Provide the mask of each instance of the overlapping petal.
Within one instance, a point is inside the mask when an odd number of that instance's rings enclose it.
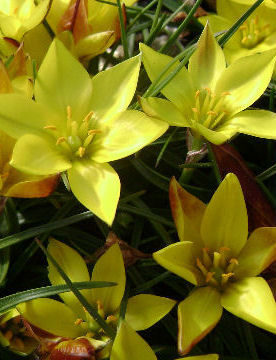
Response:
[[[192,348],[196,344],[214,328],[220,319],[222,314],[222,307],[220,303],[220,293],[215,288],[209,287],[205,287],[194,290],[195,291],[179,304],[178,309],[179,330],[178,341],[178,347],[181,354],[184,355],[188,353]]]
[[[201,89],[207,87],[214,91],[217,80],[226,68],[225,58],[223,52],[221,48],[218,44],[211,30],[209,25],[207,24],[204,29],[197,44],[197,48],[191,57],[189,63],[189,72],[194,81],[194,85],[197,89]]]
[[[62,152],[58,151],[58,149],[54,142],[49,140],[48,136],[43,137],[38,135],[32,134],[22,136],[15,145],[11,162],[10,161],[11,165],[20,170],[31,174],[38,175],[47,175],[56,174],[63,171],[68,170],[72,166],[71,162]]]
[[[59,127],[65,127],[67,119],[67,106],[71,107],[72,119],[78,122],[82,121],[87,114],[91,111],[90,101],[92,93],[92,87],[90,78],[88,74],[81,64],[75,59],[57,38],[52,43],[42,64],[38,72],[35,87],[35,97],[37,102],[42,104],[53,112],[59,115]]]
[[[140,359],[149,360],[155,360],[157,359],[152,349],[151,348],[140,335],[139,335],[128,325],[126,321],[122,321],[120,325],[112,347],[112,350],[110,360],[142,360]]]
[[[73,193],[79,201],[96,215],[110,225],[114,219],[120,193],[120,181],[118,176],[114,169],[109,164],[99,164],[88,159],[84,159],[80,161],[74,161],[71,169],[68,170],[68,176],[70,185]]]
[[[126,110],[134,95],[136,89],[140,67],[141,59],[140,61],[140,56],[136,56],[121,63],[109,69],[99,73],[92,78],[93,93],[91,99],[91,108],[95,115],[97,121],[101,123],[107,122],[113,119],[116,114]]]
[[[190,123],[187,121],[183,115],[173,103],[167,100],[159,98],[154,97],[150,97],[144,98],[140,97],[139,101],[143,110],[147,115],[167,122],[170,126],[189,127]]]
[[[240,279],[244,277],[250,277],[255,276],[259,274],[269,266],[272,262],[276,260],[276,227],[263,227],[255,230],[250,236],[246,244],[242,250],[238,258],[239,265],[235,271],[235,276]]]
[[[105,281],[114,282],[118,284],[114,287],[110,287],[93,289],[92,296],[92,300],[95,304],[98,301],[100,301],[106,314],[112,314],[119,309],[120,304],[124,294],[126,280],[124,263],[122,255],[120,248],[118,244],[114,244],[101,256],[96,263],[92,273],[91,281]]]
[[[262,110],[246,110],[236,115],[228,121],[229,125],[230,125],[237,129],[237,133],[238,132],[254,136],[261,137],[269,139],[276,139],[276,114],[270,111]]]
[[[186,241],[182,241],[168,246],[152,254],[155,261],[165,268],[181,277],[195,285],[200,284],[201,280],[201,274],[196,267],[196,259],[200,254],[200,250],[194,243]]]
[[[147,294],[141,294],[132,297],[128,299],[126,312],[125,317],[126,321],[130,324],[133,329],[137,331],[141,330],[145,330],[153,325],[166,315],[172,309],[176,302],[176,301],[163,297]]]
[[[237,113],[253,104],[263,93],[269,84],[273,72],[276,55],[276,49],[272,49],[258,54],[256,54],[239,59],[229,66],[221,75],[215,87],[215,92],[219,94],[226,92],[230,92],[229,99],[229,105],[233,113]]]
[[[191,241],[199,246],[203,245],[201,238],[200,231],[200,227],[206,206],[204,203],[181,187],[174,177],[173,177],[170,183],[169,193],[170,205],[173,217],[177,230],[180,241]]]
[[[260,277],[248,277],[229,285],[226,290],[222,295],[221,302],[224,308],[233,314],[251,323],[275,334],[276,334],[276,304],[272,293],[266,281]]]
[[[201,235],[206,247],[213,251],[217,251],[222,247],[228,247],[230,256],[237,256],[244,246],[246,242],[248,234],[248,223],[247,212],[242,190],[239,182],[237,178],[234,174],[230,173],[224,179],[208,204],[203,217],[201,227]]]
[[[104,131],[98,135],[92,145],[91,156],[91,160],[101,163],[109,162],[115,160],[125,157],[134,153],[141,149],[158,138],[169,128],[167,123],[157,119],[149,117],[142,112],[135,110],[129,110],[118,114]]]
[[[185,112],[189,111],[193,105],[194,100],[193,95],[196,90],[191,77],[187,69],[184,66],[173,79],[162,89],[162,93],[171,101],[177,106],[179,110]],[[150,79],[153,83],[165,70],[165,72],[161,79],[164,80],[176,67],[180,63],[176,60],[173,65],[169,67],[169,64],[173,62],[174,59],[166,55],[160,54],[149,47],[141,43],[140,48],[142,55],[143,63]]]
[[[46,298],[40,298],[23,303],[17,306],[17,308],[21,315],[29,322],[33,325],[52,334],[59,336],[71,338],[75,338],[82,335],[82,331],[81,327],[75,324],[76,318],[76,314],[66,305],[58,301]]]
[[[83,259],[75,250],[59,241],[51,238],[48,246],[48,252],[55,260],[70,279],[73,282],[85,282],[90,280],[90,278],[86,264]],[[81,317],[84,313],[80,302],[72,292],[68,292],[59,295],[65,303],[77,314]],[[53,285],[65,284],[65,282],[56,268],[49,259],[48,264],[48,275],[49,279]],[[87,299],[89,301],[90,290],[82,290],[81,292]]]

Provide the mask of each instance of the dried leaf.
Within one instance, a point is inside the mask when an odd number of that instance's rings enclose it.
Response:
[[[216,158],[221,175],[223,177],[230,172],[234,173],[238,178],[242,187],[247,207],[249,223],[249,230],[250,232],[259,227],[270,226],[276,226],[276,214],[275,210],[266,198],[256,181],[254,175],[250,169],[248,168],[240,154],[232,147],[228,143],[220,146],[212,145],[212,148]]]

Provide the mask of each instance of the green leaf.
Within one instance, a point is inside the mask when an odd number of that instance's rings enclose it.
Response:
[[[13,308],[17,305],[23,302],[38,298],[45,297],[53,296],[54,295],[71,291],[68,285],[58,285],[54,286],[48,286],[35,289],[31,289],[4,297],[0,299],[0,313],[6,312],[8,310]],[[86,289],[98,288],[114,286],[117,284],[113,282],[93,281],[88,281],[86,282],[77,282],[73,283],[75,287],[79,290]]]

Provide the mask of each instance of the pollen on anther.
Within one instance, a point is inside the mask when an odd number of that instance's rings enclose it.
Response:
[[[219,115],[214,111],[211,110],[206,113],[209,115]]]
[[[57,130],[57,127],[53,125],[49,125],[42,127],[46,130]]]
[[[85,147],[79,147],[78,152],[77,150],[78,155],[82,158],[84,155],[86,150]]]
[[[79,325],[84,321],[82,319],[78,319],[74,322],[75,325]]]
[[[192,111],[195,113],[199,113],[199,110],[196,108],[192,108]]]
[[[66,138],[64,137],[59,137],[56,142],[56,145],[58,145],[66,141]]]
[[[102,131],[97,129],[92,129],[88,131],[88,135],[93,135],[99,133],[103,132]]]
[[[85,117],[83,120],[83,122],[89,122],[91,119],[94,113],[93,111],[90,111]]]

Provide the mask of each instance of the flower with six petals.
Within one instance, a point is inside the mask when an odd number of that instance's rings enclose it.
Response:
[[[173,178],[170,187],[170,199],[172,212],[180,241],[154,253],[153,257],[162,266],[183,278],[196,286],[195,290],[178,305],[178,313],[179,329],[178,346],[181,354],[187,354],[193,346],[212,330],[220,319],[223,308],[235,315],[276,335],[276,305],[272,292],[264,279],[257,276],[276,259],[276,228],[265,227],[256,229],[248,238],[248,223],[246,206],[238,178],[230,172],[224,179],[207,206],[198,199],[187,192]]]
[[[16,168],[29,174],[46,176],[60,173],[67,170],[69,183],[73,193],[81,203],[107,223],[111,224],[114,218],[120,193],[120,181],[118,175],[108,162],[122,158],[134,153],[153,141],[164,133],[168,126],[165,122],[149,117],[140,111],[126,110],[135,92],[140,66],[140,56],[132,58],[98,74],[91,80],[87,72],[72,56],[57,38],[52,44],[38,72],[34,89],[35,101],[16,94],[4,94],[0,96],[0,128],[12,137],[17,139],[12,156],[11,165]]]
[[[276,139],[276,114],[269,111],[261,110],[244,110],[257,100],[265,90],[270,81],[275,61],[276,49],[267,51],[240,59],[226,68],[224,53],[213,36],[208,24],[207,24],[198,42],[197,49],[190,58],[188,70],[184,67],[177,74],[161,91],[168,100],[154,97],[140,98],[140,104],[147,115],[167,121],[170,125],[190,128],[193,135],[199,142],[204,138],[217,145],[224,143],[237,133],[242,133],[263,138]],[[162,79],[168,75],[178,64],[166,69],[173,58],[159,53],[141,43],[142,59],[148,75],[153,82],[164,72]]]

